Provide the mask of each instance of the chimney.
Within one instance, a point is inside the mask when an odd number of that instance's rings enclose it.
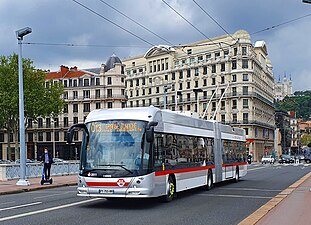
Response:
[[[70,70],[74,70],[77,71],[77,66],[73,66],[75,67],[71,67]]]
[[[64,76],[69,70],[69,68],[65,66],[61,65],[60,68],[61,75]]]

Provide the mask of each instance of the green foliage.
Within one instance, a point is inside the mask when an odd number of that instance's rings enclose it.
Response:
[[[301,144],[304,145],[308,145],[308,147],[311,142],[311,134],[303,134],[301,138]]]
[[[35,68],[32,61],[28,59],[23,59],[23,71],[24,93],[25,122],[29,118],[35,119],[39,117],[57,116],[61,111],[64,103],[60,96],[63,94],[63,88],[59,83],[55,84],[50,83],[46,88],[45,81],[45,73],[42,71]],[[14,54],[8,57],[4,56],[0,56],[0,127],[4,127],[6,128],[11,127],[14,131],[18,125],[19,105],[18,61],[18,54]]]
[[[276,109],[286,111],[295,111],[296,113],[297,118],[302,118],[300,119],[308,120],[311,115],[311,91],[298,91],[294,93],[294,96],[286,97],[281,101],[279,101],[275,102]]]

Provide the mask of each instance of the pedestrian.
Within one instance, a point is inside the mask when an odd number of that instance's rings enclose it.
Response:
[[[51,164],[53,163],[53,159],[51,155],[48,151],[48,148],[46,147],[44,147],[44,153],[41,157],[41,162],[44,163],[44,170],[45,180],[49,180],[50,176],[50,174]]]

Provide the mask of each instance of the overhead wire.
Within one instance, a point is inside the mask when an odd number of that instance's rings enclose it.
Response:
[[[98,0],[101,2],[117,12],[131,21],[137,25],[141,27],[149,32],[162,40],[167,43],[173,46],[175,44],[173,44],[169,41],[157,34],[151,30],[140,23],[136,21],[122,12],[116,8],[112,6],[103,0]]]
[[[74,2],[84,8],[96,15],[107,21],[112,24],[119,28],[135,37],[144,42],[152,46],[153,46],[155,45],[150,42],[139,36],[125,28],[121,26],[107,18],[100,14],[88,7],[81,3],[76,0],[71,0]]]
[[[291,23],[298,20],[311,16],[311,12],[310,14],[306,14],[306,15],[295,18],[288,21],[283,22],[279,24],[271,26],[272,27],[268,27],[264,29],[251,33],[251,35],[253,35],[266,31],[276,28],[280,26],[282,26],[286,24]]]
[[[234,40],[236,40],[228,31],[213,18],[205,9],[194,0],[193,1],[205,14],[219,26],[222,30]]]
[[[148,46],[131,45],[125,46],[127,45],[105,45],[87,44],[82,44],[64,43],[56,43],[38,42],[24,42],[21,44],[26,45],[38,45],[53,46],[57,46],[74,47],[92,47],[109,48],[113,47],[120,48],[128,48],[132,47],[139,48],[149,48],[149,46],[147,47]]]

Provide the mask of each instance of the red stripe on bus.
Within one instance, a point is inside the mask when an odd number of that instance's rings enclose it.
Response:
[[[205,166],[192,168],[188,168],[172,170],[157,171],[155,172],[155,176],[161,176],[173,173],[178,173],[191,172],[205,170],[215,168],[215,166],[213,165],[211,166]]]
[[[107,187],[109,186],[118,187],[120,186],[116,183],[118,182],[86,182],[87,186],[102,186]],[[125,185],[124,183],[123,187],[127,187],[129,184],[129,182],[125,182]]]
[[[242,163],[238,163],[226,164],[222,164],[222,167],[236,166],[247,165],[247,162],[240,162]]]

